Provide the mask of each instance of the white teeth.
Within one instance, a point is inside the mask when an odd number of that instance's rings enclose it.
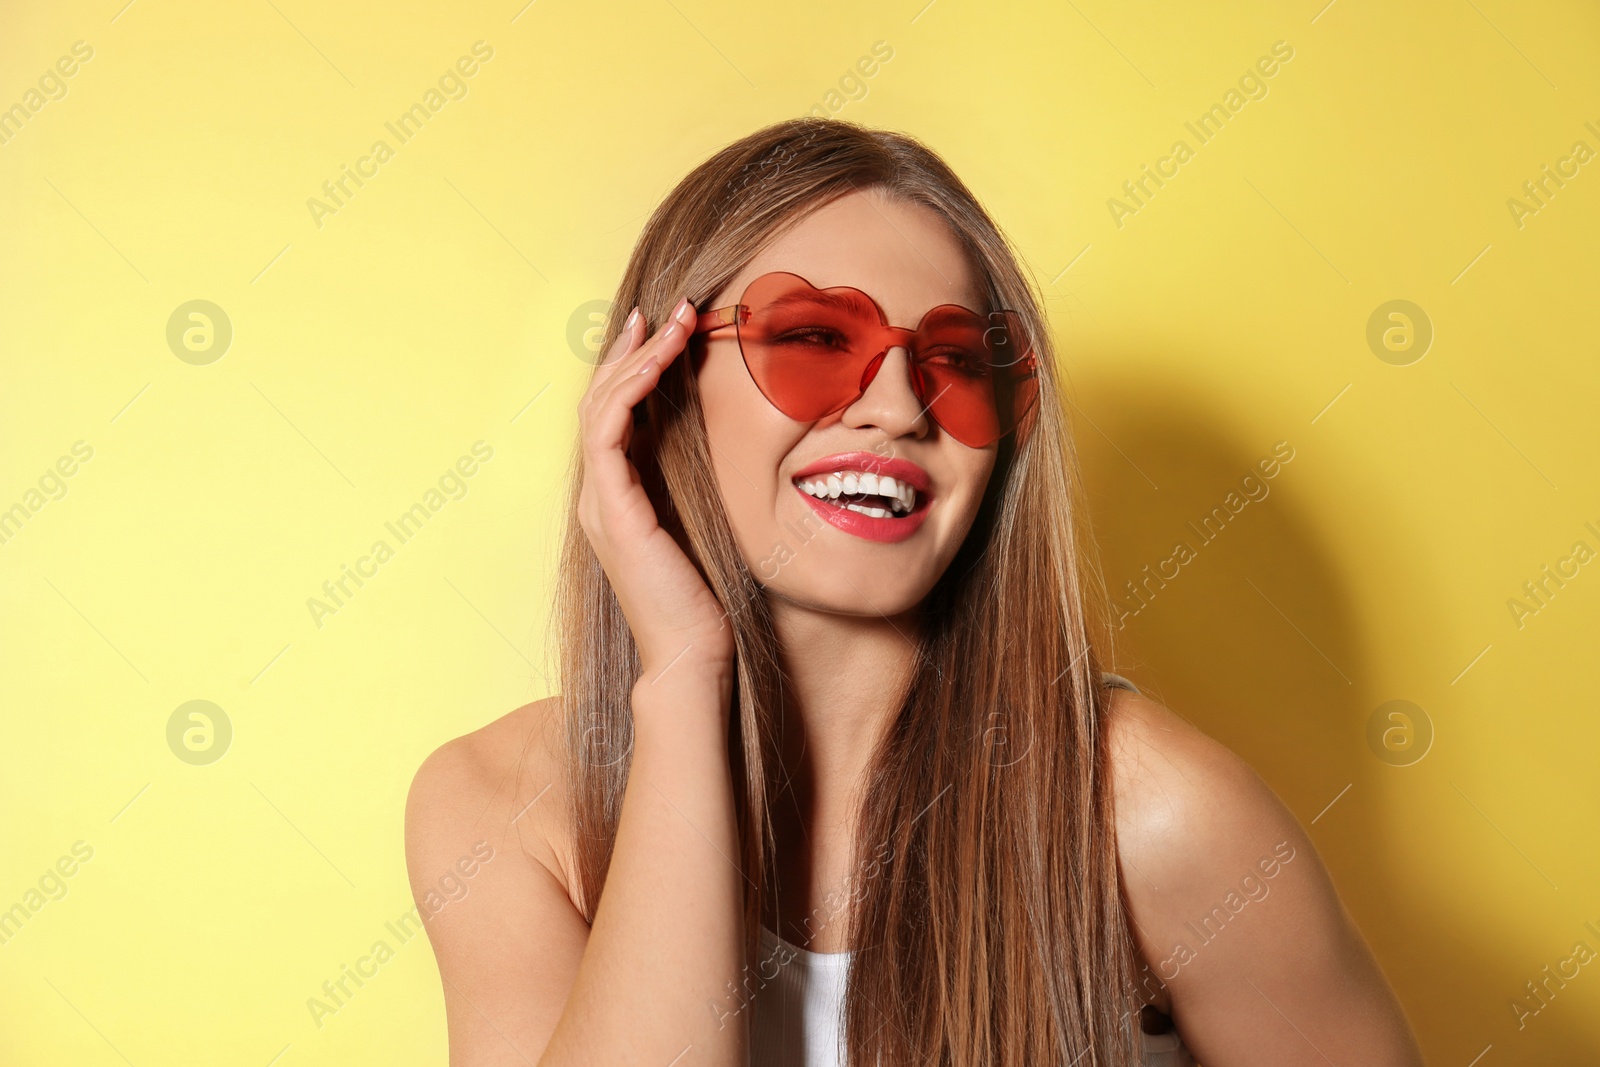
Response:
[[[800,481],[797,485],[804,492],[820,499],[835,500],[843,494],[870,494],[884,497],[890,507],[885,508],[847,502],[841,506],[875,517],[883,518],[906,513],[914,509],[917,501],[917,492],[911,484],[899,482],[892,477],[868,472],[840,471],[825,476]]]

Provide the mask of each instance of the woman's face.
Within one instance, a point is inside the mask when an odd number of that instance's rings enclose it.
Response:
[[[732,329],[694,339],[705,348],[698,378],[714,470],[734,534],[749,569],[770,592],[799,605],[839,614],[897,616],[926,597],[959,548],[973,522],[995,461],[997,444],[977,449],[961,444],[936,424],[913,392],[906,348],[891,348],[863,396],[842,410],[812,423],[793,420],[774,407],[757,388],[743,361]],[[893,326],[915,327],[927,310],[946,302],[984,311],[981,289],[948,225],[932,209],[893,201],[871,190],[847,194],[817,210],[768,245],[702,309],[719,308],[738,302],[748,282],[770,271],[792,271],[818,288],[852,285],[875,299]],[[871,501],[896,517],[874,519],[841,506],[848,494],[826,501],[798,487],[804,481],[822,493],[830,472],[901,472],[895,483],[903,495],[907,481],[917,486],[914,510],[904,518],[884,500]],[[854,459],[833,459],[845,453],[864,453]]]

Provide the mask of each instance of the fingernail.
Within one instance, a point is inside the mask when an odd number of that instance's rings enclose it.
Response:
[[[678,319],[686,324],[692,321],[695,315],[695,311],[692,304],[685,297],[675,315]]]
[[[653,358],[645,360],[638,373],[641,376],[649,373],[656,368],[656,360]]]
[[[631,330],[640,316],[640,309],[636,304],[627,318],[623,327],[624,331]]]

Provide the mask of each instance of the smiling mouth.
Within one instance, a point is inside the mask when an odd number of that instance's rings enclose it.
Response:
[[[926,497],[909,484],[890,477],[866,472],[841,471],[823,475],[816,475],[795,480],[795,485],[799,490],[824,503],[879,519],[899,519],[910,515]]]

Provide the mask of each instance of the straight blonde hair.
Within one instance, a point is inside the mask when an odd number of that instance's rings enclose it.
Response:
[[[638,240],[612,306],[639,306],[648,323],[659,323],[684,293],[702,309],[770,239],[837,196],[869,189],[939,212],[962,244],[992,306],[1020,313],[1039,354],[1039,398],[1020,431],[1003,438],[978,517],[953,561],[921,606],[921,639],[895,715],[871,760],[858,819],[848,938],[853,952],[845,996],[847,1063],[1106,1067],[1139,1062],[1132,948],[1118,868],[1099,651],[1110,647],[1106,596],[1081,503],[1083,495],[1050,340],[1035,290],[1006,239],[970,191],[935,153],[910,136],[835,119],[800,118],[773,124],[727,146],[690,172],[654,211]],[[729,741],[745,888],[747,957],[754,963],[765,896],[775,882],[771,803],[776,791],[781,668],[766,595],[737,548],[714,476],[695,376],[682,357],[671,364],[645,404],[646,426],[635,438],[634,459],[662,524],[679,540],[734,624],[736,671]],[[576,517],[583,458],[576,447],[553,625],[558,651],[580,907],[591,922],[608,871],[632,749],[630,693],[642,669],[632,631]],[[603,338],[608,347],[622,326],[615,315]]]

